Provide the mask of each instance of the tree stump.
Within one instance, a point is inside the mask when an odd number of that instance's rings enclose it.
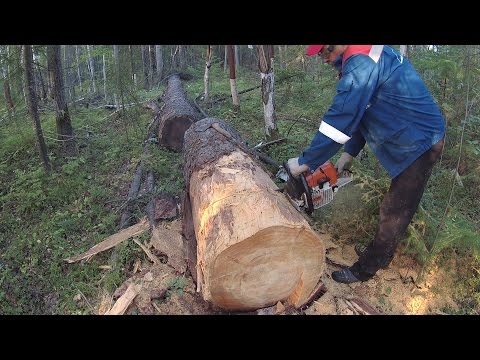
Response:
[[[186,131],[184,149],[186,192],[183,205],[191,208],[184,209],[184,234],[187,239],[187,249],[196,248],[196,254],[189,253],[195,260],[196,270],[191,267],[193,260],[188,262],[192,273],[196,272],[197,290],[202,292],[204,299],[223,309],[245,311],[266,307],[285,300],[298,308],[306,302],[318,283],[325,265],[325,248],[322,238],[311,229],[307,221],[288,201],[265,171],[246,153],[221,133],[209,125],[217,123],[240,142],[239,134],[220,119],[206,118],[195,123]]]
[[[164,106],[159,125],[158,136],[159,144],[175,151],[181,151],[182,149],[185,131],[191,126],[191,124],[200,118],[198,113],[187,100],[179,75],[173,75],[168,78],[167,87],[163,96]]]

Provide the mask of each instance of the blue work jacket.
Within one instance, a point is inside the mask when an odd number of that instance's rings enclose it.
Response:
[[[391,47],[384,45],[349,45],[342,58],[342,72],[336,88],[337,92],[330,107],[324,116],[319,128],[310,145],[299,158],[299,165],[307,164],[312,171],[329,159],[345,144],[344,150],[353,156],[357,155],[367,142],[375,155],[391,177],[396,177],[432,146],[445,136],[445,122],[441,111],[428,90],[424,82],[408,60]]]

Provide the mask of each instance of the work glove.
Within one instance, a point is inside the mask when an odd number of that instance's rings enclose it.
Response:
[[[343,152],[339,159],[337,161],[335,165],[338,174],[340,174],[345,170],[349,169],[352,165],[353,160],[353,156],[346,152]]]
[[[297,156],[296,158],[292,158],[288,160],[287,165],[292,176],[296,178],[302,173],[308,170],[309,170],[309,166],[305,164],[301,165],[300,166],[298,160],[299,158]]]

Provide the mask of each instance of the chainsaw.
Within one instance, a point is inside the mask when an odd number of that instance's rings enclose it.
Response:
[[[285,163],[280,168],[276,176],[286,182],[286,186],[282,189],[293,206],[300,212],[304,211],[311,216],[313,211],[330,203],[339,189],[353,180],[353,173],[349,170],[344,170],[341,174],[337,174],[337,171],[331,161],[327,161],[312,172],[309,170],[301,174],[296,178],[291,175],[288,165]]]

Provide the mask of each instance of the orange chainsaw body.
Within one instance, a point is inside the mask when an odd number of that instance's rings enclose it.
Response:
[[[308,171],[304,173],[305,178],[310,189],[312,189],[319,185],[320,189],[325,182],[329,182],[332,187],[336,185],[337,181],[337,172],[332,162],[331,161],[327,161],[317,168],[314,172],[310,173]]]

